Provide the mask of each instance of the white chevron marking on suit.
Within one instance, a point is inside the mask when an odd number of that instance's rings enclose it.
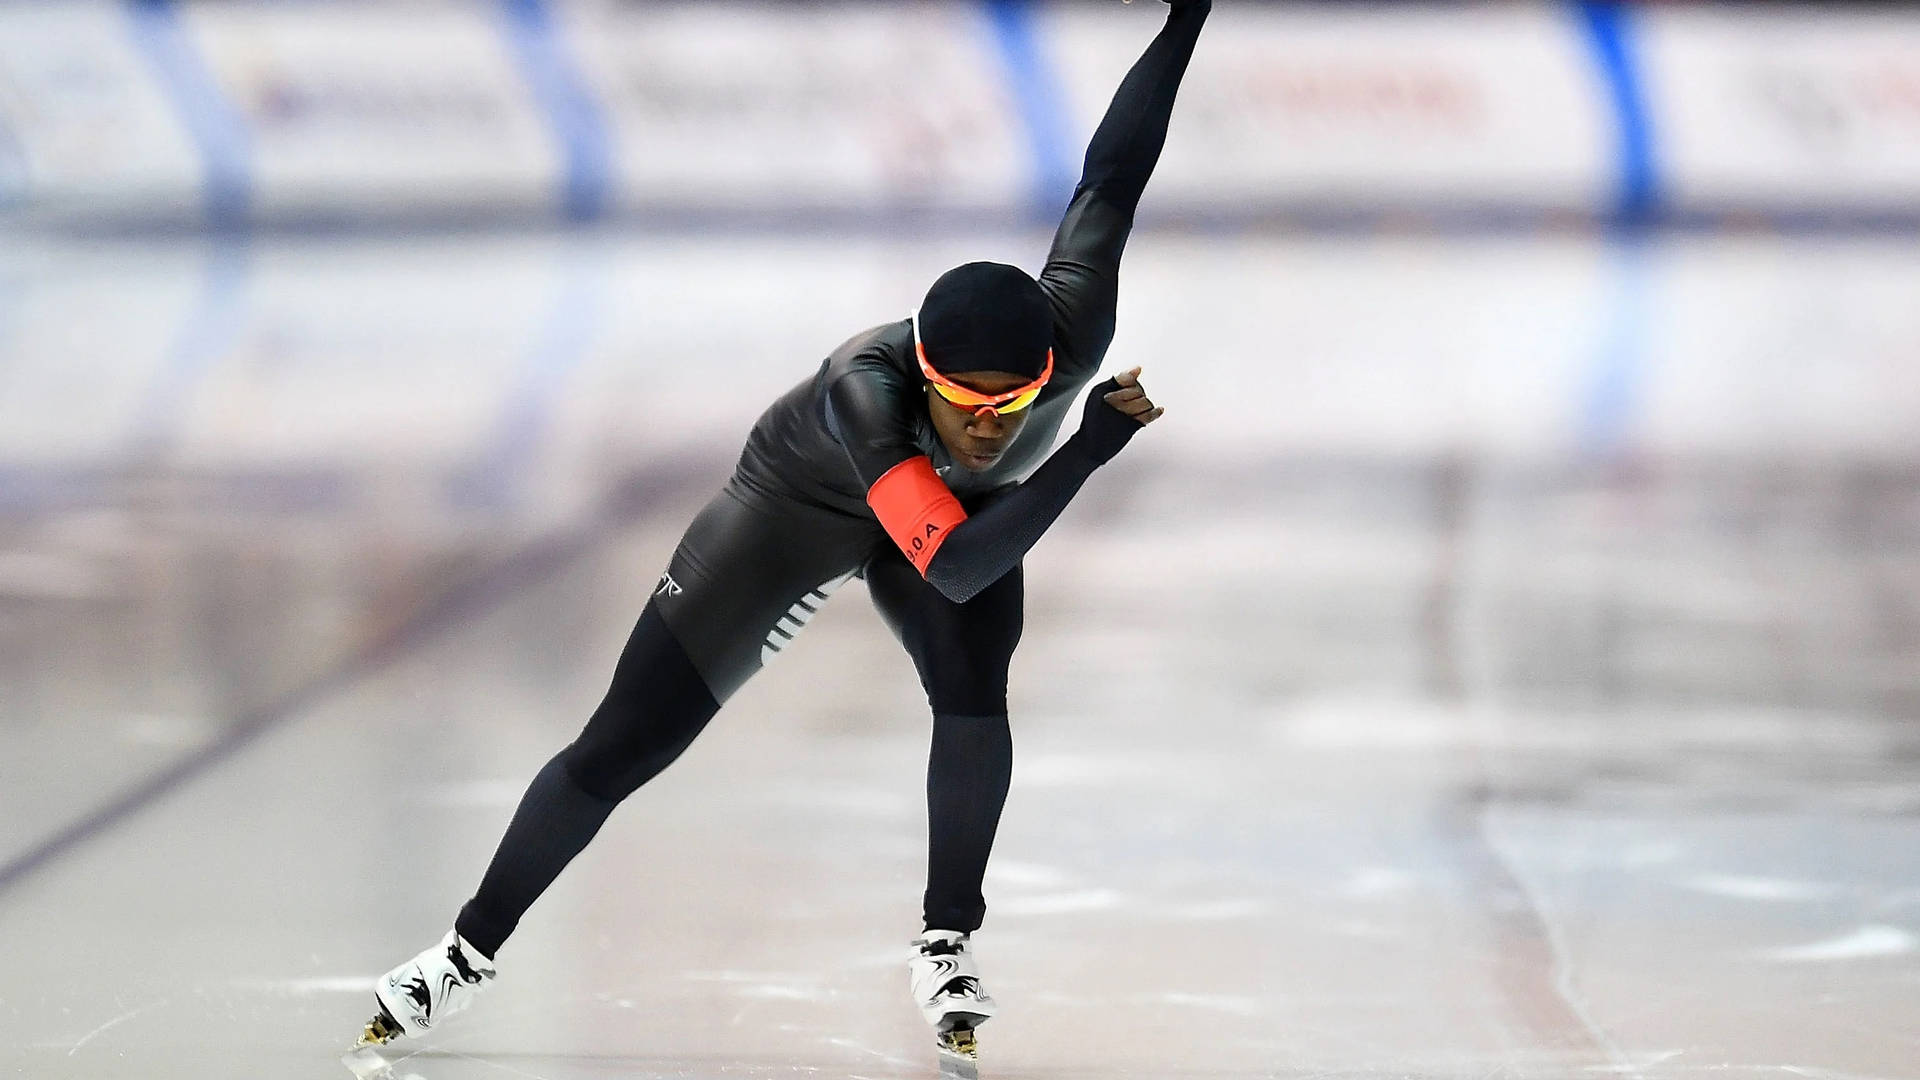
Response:
[[[761,652],[761,663],[765,665],[782,652],[811,620],[830,595],[855,575],[850,571],[822,584],[801,599],[793,603],[766,636]]]

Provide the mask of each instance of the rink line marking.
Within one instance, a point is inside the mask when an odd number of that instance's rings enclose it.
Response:
[[[1487,834],[1487,847],[1525,898],[1543,929],[1552,965],[1552,986],[1572,1014],[1584,1027],[1596,1046],[1609,1055],[1617,1071],[1625,1075],[1640,1077],[1642,1071],[1593,1018],[1575,982],[1570,953],[1562,926],[1554,917],[1542,894],[1494,839]],[[1481,827],[1485,835],[1485,816],[1483,811]]]
[[[86,1034],[68,1050],[67,1056],[72,1057],[81,1049],[107,1031],[142,1014],[170,1003],[171,999],[160,999],[113,1018]]]
[[[1887,1078],[1865,1074],[1852,1073],[1818,1067],[1783,1064],[1774,1067],[1778,1070],[1813,1080],[1891,1080]]]
[[[196,780],[270,732],[383,669],[419,651],[442,635],[489,613],[522,590],[550,578],[606,543],[611,534],[646,510],[651,495],[666,501],[708,480],[700,471],[671,467],[652,472],[642,471],[611,486],[599,506],[583,516],[578,525],[553,531],[504,556],[487,569],[446,589],[393,629],[269,703],[241,714],[206,746],[187,755],[70,823],[0,866],[0,896],[42,868],[137,815]]]
[[[1425,623],[1442,673],[1441,689],[1453,692],[1483,735],[1469,750],[1482,792],[1466,826],[1489,863],[1522,897],[1546,947],[1553,991],[1596,1048],[1608,1057],[1612,1072],[1644,1080],[1643,1071],[1594,1020],[1576,984],[1563,928],[1553,916],[1542,891],[1521,871],[1520,862],[1505,851],[1491,828],[1490,809],[1498,807],[1501,796],[1488,756],[1501,753],[1509,741],[1501,726],[1492,660],[1484,651],[1485,636],[1471,633],[1483,616],[1487,581],[1494,580],[1498,554],[1480,525],[1488,514],[1486,495],[1462,462],[1453,460],[1441,478],[1440,523],[1443,545]]]
[[[1761,959],[1777,963],[1822,963],[1869,959],[1907,954],[1920,949],[1920,942],[1914,935],[1896,927],[1877,924],[1859,927],[1849,934],[1805,944],[1760,950],[1755,955]]]
[[[1842,886],[1832,883],[1742,875],[1706,874],[1693,876],[1675,883],[1682,888],[1711,895],[1757,902],[1800,902],[1830,899],[1844,893]]]

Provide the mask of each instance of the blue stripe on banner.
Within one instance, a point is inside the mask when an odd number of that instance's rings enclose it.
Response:
[[[1027,131],[1034,171],[1032,198],[1035,213],[1046,216],[1057,214],[1069,200],[1079,172],[1073,149],[1061,80],[1045,55],[1030,0],[985,0],[985,9],[993,25],[1014,100],[1018,104]]]
[[[201,154],[205,170],[204,193],[207,217],[215,223],[228,224],[244,220],[252,202],[252,186],[250,140],[245,122],[222,93],[182,23],[174,0],[125,0],[135,43],[153,66]]]
[[[1646,88],[1640,72],[1634,12],[1630,5],[1612,0],[1579,0],[1576,6],[1614,106],[1617,127],[1619,175],[1615,211],[1622,221],[1631,223],[1647,219],[1656,212],[1660,200],[1651,117],[1646,98]]]
[[[500,0],[508,23],[509,37],[523,73],[540,105],[546,110],[566,161],[564,205],[568,218],[582,222],[600,217],[606,210],[611,189],[612,151],[610,132],[604,116],[567,51],[547,0]]]

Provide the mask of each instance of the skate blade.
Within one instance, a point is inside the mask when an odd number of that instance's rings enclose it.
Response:
[[[937,1037],[939,1067],[942,1080],[979,1080],[976,1037],[972,1028],[958,1028],[939,1033]]]
[[[389,1080],[393,1077],[392,1066],[372,1045],[363,1044],[357,1046],[342,1057],[341,1061],[358,1080]]]
[[[977,1060],[969,1058],[962,1058],[943,1053],[939,1057],[939,1068],[941,1080],[979,1080],[979,1072]]]

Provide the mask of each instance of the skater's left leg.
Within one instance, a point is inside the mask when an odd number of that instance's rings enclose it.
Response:
[[[867,565],[867,582],[876,604],[914,660],[934,714],[928,774],[929,860],[924,912],[926,930],[908,953],[909,988],[918,1009],[937,1032],[941,1050],[968,1060],[975,1054],[974,1029],[998,1010],[984,989],[969,941],[985,914],[982,882],[1011,778],[1012,748],[1006,701],[1009,664],[1023,623],[1023,580],[1018,567],[965,603],[954,604],[928,585],[902,557],[884,554]]]
[[[987,908],[981,886],[1010,782],[1013,752],[1009,721],[1005,712],[983,715],[935,712],[927,781],[929,824],[929,868],[923,910],[925,928],[948,929],[969,933],[979,928]]]
[[[925,927],[970,933],[980,927],[986,908],[981,886],[1012,775],[1012,742],[1007,712],[1008,667],[1023,627],[1023,578],[1018,567],[965,603],[955,604],[926,583],[902,557],[878,557],[867,568],[867,584],[876,604],[913,659],[932,708],[933,725],[928,774],[929,859],[924,911]]]

